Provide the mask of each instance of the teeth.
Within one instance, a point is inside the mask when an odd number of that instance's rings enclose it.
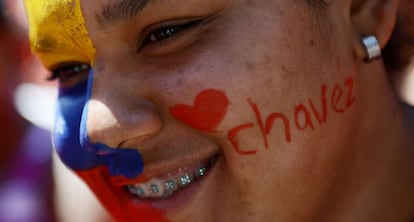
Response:
[[[145,191],[141,188],[137,188],[135,193],[140,196],[144,196],[145,195]]]
[[[146,183],[148,191],[148,197],[160,197],[164,195],[164,188],[162,184],[162,182],[157,179],[153,179]]]
[[[202,167],[193,172],[194,173],[185,172],[181,175],[176,178],[171,178],[164,181],[156,178],[152,179],[145,183],[141,183],[133,185],[128,185],[127,187],[130,193],[139,197],[147,199],[154,198],[162,198],[167,197],[171,195],[180,188],[184,188],[193,182],[198,178],[205,176],[207,172],[207,167]]]
[[[196,173],[197,178],[198,177],[201,177],[205,175],[206,174],[207,168],[203,167],[201,168],[199,168]]]
[[[182,187],[184,187],[190,184],[193,180],[193,178],[188,174],[186,174],[180,177],[178,183],[179,181],[179,186]]]
[[[169,181],[165,181],[164,184],[166,191],[166,192],[171,193],[173,193],[178,188],[175,181],[173,180],[167,180]]]
[[[142,184],[139,184],[135,185],[128,185],[128,189],[130,192],[130,193],[140,196],[145,196],[146,194],[146,187]]]

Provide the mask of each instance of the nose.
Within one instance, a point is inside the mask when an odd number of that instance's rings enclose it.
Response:
[[[138,149],[141,144],[157,135],[162,127],[162,117],[159,110],[155,104],[139,95],[139,91],[134,86],[129,90],[126,83],[119,80],[119,85],[114,81],[108,81],[104,79],[95,79],[92,71],[89,78],[88,87],[87,99],[82,116],[81,127],[81,143],[87,143],[86,147],[100,154],[104,155],[111,151],[107,149],[99,149],[99,146],[94,146],[89,144],[103,144],[107,147],[114,149],[123,148],[134,149]]]

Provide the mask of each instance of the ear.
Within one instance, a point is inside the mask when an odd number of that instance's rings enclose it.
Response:
[[[355,32],[355,36],[353,40],[353,47],[356,54],[359,58],[363,59],[367,58],[367,54],[364,46],[361,41],[362,38],[371,35],[377,37],[379,43],[382,49],[387,45],[395,26],[397,15],[399,0],[351,0],[352,4],[351,11],[351,17]]]

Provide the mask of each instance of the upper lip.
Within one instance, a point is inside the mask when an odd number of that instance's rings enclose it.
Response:
[[[144,158],[144,170],[143,175],[133,179],[128,179],[124,177],[111,177],[111,182],[117,186],[122,186],[144,182],[150,179],[170,173],[187,166],[195,164],[198,162],[211,158],[219,153],[219,146],[207,140],[198,140],[197,145],[190,145],[188,138],[184,140],[176,139],[174,142],[158,143],[140,151]]]
[[[147,167],[146,165],[144,172],[144,175],[138,177],[133,179],[129,179],[124,177],[112,177],[112,183],[118,186],[123,186],[127,185],[140,183],[145,182],[153,178],[168,174],[168,173],[176,171],[181,168],[185,168],[185,167],[202,161],[213,157],[218,154],[217,152],[206,155],[203,155],[197,158],[193,158],[192,156],[187,157],[180,160],[174,160],[170,162],[166,163],[155,163]]]
[[[142,175],[133,179],[129,179],[122,177],[111,177],[111,182],[117,186],[122,186],[144,182],[150,179],[167,174],[183,167],[188,166],[212,157],[220,153],[220,145],[210,138],[188,130],[184,128],[165,127],[163,132],[145,141],[135,140],[133,139],[125,141],[122,145],[123,148],[137,147],[144,160],[144,170]]]
[[[153,177],[158,175],[167,173],[174,170],[178,169],[178,168],[187,166],[211,157],[218,154],[217,150],[210,149],[206,149],[199,148],[199,150],[195,149],[196,152],[191,153],[187,153],[187,155],[181,155],[176,158],[163,161],[154,162],[150,162],[145,164],[145,175],[148,177]]]

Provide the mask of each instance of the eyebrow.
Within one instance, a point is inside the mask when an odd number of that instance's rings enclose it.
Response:
[[[96,19],[99,25],[104,26],[113,24],[117,23],[131,19],[136,16],[146,7],[151,3],[152,3],[156,0],[118,0],[115,2],[109,3],[101,7],[100,12],[96,14]]]

